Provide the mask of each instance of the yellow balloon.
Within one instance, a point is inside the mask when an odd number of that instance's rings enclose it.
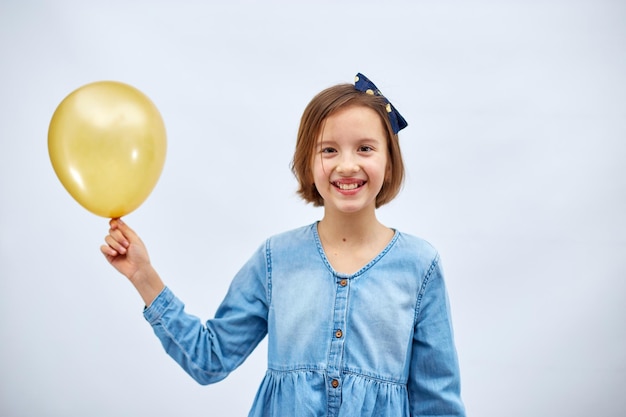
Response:
[[[167,142],[164,123],[158,110],[149,98],[132,86],[115,81],[101,81],[82,86],[68,95],[59,105],[53,114],[48,131],[48,151],[55,172],[65,188],[75,200],[92,213],[107,218],[118,218],[133,211],[142,204],[152,191],[160,176],[165,160]]]

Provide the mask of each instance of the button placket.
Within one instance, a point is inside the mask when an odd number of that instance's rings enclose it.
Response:
[[[347,279],[340,279],[336,281],[336,288],[335,303],[333,315],[333,322],[334,330],[331,336],[331,342],[327,369],[329,385],[328,392],[328,401],[329,415],[334,416],[338,412],[341,401],[341,368],[345,338],[343,329],[345,329],[347,310],[347,301],[349,289],[349,283]]]

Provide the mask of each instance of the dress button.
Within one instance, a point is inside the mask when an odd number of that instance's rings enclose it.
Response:
[[[335,334],[336,338],[341,338],[343,334],[341,329],[337,329],[339,330],[336,330]]]
[[[337,388],[339,385],[339,381],[337,379],[333,379],[331,382],[331,386],[334,388]]]
[[[341,285],[339,286],[345,287],[347,285],[347,281],[346,279],[342,279],[339,284]]]

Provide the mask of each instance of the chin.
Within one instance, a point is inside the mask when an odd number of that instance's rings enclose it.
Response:
[[[363,212],[368,210],[371,208],[370,205],[356,204],[343,204],[341,205],[335,206],[335,208],[338,212],[346,214],[353,214]]]

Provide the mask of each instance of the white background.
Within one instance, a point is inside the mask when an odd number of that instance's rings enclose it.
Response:
[[[47,126],[57,105],[71,91],[89,82],[108,79],[129,83],[146,93],[160,109],[168,130],[168,155],[161,178],[149,199],[125,220],[141,234],[162,277],[186,303],[188,310],[206,320],[213,314],[235,272],[266,236],[320,219],[322,212],[298,200],[289,166],[301,112],[315,93],[335,83],[352,82],[355,72],[363,72],[379,86],[410,123],[400,135],[409,176],[401,196],[378,212],[383,223],[429,240],[441,251],[449,289],[462,372],[463,394],[469,415],[480,417],[622,416],[626,414],[626,335],[624,299],[626,292],[626,45],[626,3],[606,0],[400,1],[231,2],[189,1],[0,1],[0,416],[245,416],[265,370],[265,343],[223,383],[201,388],[168,358],[141,314],[143,305],[131,285],[109,266],[98,251],[108,222],[84,210],[67,194],[53,172],[47,153]]]

